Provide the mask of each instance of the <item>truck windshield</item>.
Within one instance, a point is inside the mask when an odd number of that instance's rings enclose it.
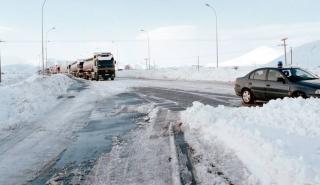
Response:
[[[97,63],[98,67],[114,67],[114,65],[113,60],[99,60]]]
[[[311,80],[318,79],[318,77],[308,72],[298,68],[293,68],[289,69],[284,69],[282,70],[283,74],[287,76],[290,81],[296,81]]]

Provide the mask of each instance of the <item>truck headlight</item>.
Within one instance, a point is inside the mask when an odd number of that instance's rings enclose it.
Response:
[[[320,94],[320,89],[319,89],[315,91],[315,94]]]

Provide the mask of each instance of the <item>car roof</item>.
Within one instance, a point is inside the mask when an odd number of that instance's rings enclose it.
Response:
[[[272,69],[279,70],[282,69],[280,70],[293,69],[301,69],[297,67],[288,67],[284,68],[272,67],[265,67],[261,68],[258,68],[252,71],[263,70]]]

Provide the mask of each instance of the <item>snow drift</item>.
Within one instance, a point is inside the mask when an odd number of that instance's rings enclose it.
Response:
[[[301,46],[293,49],[293,58],[292,56],[294,66],[298,66],[306,68],[309,68],[320,67],[320,41],[316,41],[314,42],[308,43]],[[271,65],[276,65],[278,61],[285,61],[284,56],[285,55],[283,55],[271,62]],[[289,65],[291,61],[290,53],[289,51],[287,54],[287,58]]]
[[[263,65],[269,63],[279,57],[281,54],[279,51],[269,47],[267,47],[263,46],[265,47],[261,47],[254,49],[254,50],[239,57],[232,59],[228,61],[223,62],[220,64],[222,67],[233,66],[252,66]]]
[[[2,81],[0,85],[1,86],[14,84],[16,83],[24,80],[35,74],[36,74],[37,69],[35,66],[26,64],[17,64],[15,65],[7,65],[3,66],[2,71]]]
[[[45,113],[57,104],[60,101],[57,101],[58,96],[65,94],[67,90],[73,82],[73,80],[64,75],[60,75],[48,76],[44,77],[35,75],[19,83],[13,85],[9,85],[0,87],[0,130],[7,129],[13,129],[23,123],[26,123],[36,116]]]
[[[240,67],[236,69],[229,67],[223,67],[216,69],[217,68],[200,67],[199,72],[196,67],[186,67],[168,68],[164,68],[153,70],[126,70],[117,72],[117,77],[128,78],[148,79],[165,80],[169,80],[192,81],[211,81],[230,82],[234,82],[236,78],[241,77],[247,74],[251,71],[257,68],[253,66],[252,67],[246,66],[248,67]],[[310,71],[319,76],[320,74],[320,68],[307,68],[306,70]]]
[[[207,143],[210,148],[202,147],[204,153],[214,153],[213,149],[218,141],[222,143],[224,147],[232,151],[256,178],[252,179],[258,179],[259,183],[267,185],[274,184],[288,184],[292,185],[311,184],[320,184],[320,124],[317,120],[320,113],[320,99],[286,99],[271,101],[262,107],[254,107],[250,108],[246,107],[236,108],[220,106],[216,107],[207,106],[197,102],[194,103],[193,107],[187,109],[181,116],[185,126],[186,137],[191,143],[195,138]]]
[[[164,68],[153,70],[129,70],[119,71],[117,75],[120,77],[138,78],[145,79],[157,79],[176,80],[199,81],[217,81],[232,82],[238,77],[243,76],[255,68],[250,67],[242,67],[238,69],[230,68],[221,68],[217,69],[215,68],[211,68],[201,67],[199,72],[196,67],[180,67],[178,68]]]

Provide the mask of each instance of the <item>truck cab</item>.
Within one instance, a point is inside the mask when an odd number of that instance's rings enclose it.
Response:
[[[114,80],[115,78],[115,66],[116,62],[114,59],[113,55],[110,53],[95,53],[93,57],[93,58],[88,59],[84,62],[83,67],[84,72],[85,74],[85,78],[93,80],[101,80],[99,79],[107,80],[109,79]]]

